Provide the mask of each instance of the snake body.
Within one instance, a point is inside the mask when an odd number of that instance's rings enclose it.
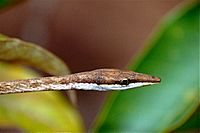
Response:
[[[72,74],[71,75],[61,76],[43,77],[31,79],[20,80],[8,81],[0,82],[0,94],[20,93],[25,92],[41,91],[56,90],[68,90],[72,89],[79,90],[81,89],[86,90],[96,90],[100,91],[117,90],[123,90],[143,86],[155,84],[160,82],[160,78],[148,75],[135,72],[131,71],[126,71],[115,69],[98,69],[96,70],[90,71]]]

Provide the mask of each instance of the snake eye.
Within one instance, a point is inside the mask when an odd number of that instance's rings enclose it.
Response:
[[[123,79],[122,81],[121,79],[120,85],[128,85],[129,83],[129,79]]]

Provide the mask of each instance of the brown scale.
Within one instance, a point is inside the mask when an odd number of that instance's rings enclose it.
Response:
[[[160,82],[160,78],[148,75],[135,72],[131,71],[124,71],[116,69],[98,69],[91,71],[78,73],[64,76],[63,76],[43,77],[39,78],[23,80],[19,80],[11,81],[0,82],[0,94],[17,93],[19,93],[21,88],[24,89],[20,92],[37,91],[41,91],[37,88],[43,87],[44,89],[42,90],[51,90],[51,89],[48,84],[54,84],[52,85],[60,84],[79,83],[87,83],[104,84],[115,84],[128,85],[129,83],[144,82],[158,83]]]

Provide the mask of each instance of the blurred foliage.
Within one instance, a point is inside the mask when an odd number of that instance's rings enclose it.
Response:
[[[25,67],[20,66],[22,65],[16,65],[18,64],[12,65],[4,62],[0,62],[0,81],[7,80],[17,79],[18,77],[18,79],[23,78],[28,78],[37,77],[40,75],[36,73],[29,69]]]
[[[22,63],[30,65],[35,67],[43,71],[53,75],[63,75],[69,73],[69,71],[67,67],[64,62],[54,55],[46,50],[32,43],[27,42],[14,38],[10,38],[4,35],[1,35],[0,33],[0,60]]]
[[[54,131],[68,131],[79,132],[83,130],[82,123],[80,122],[80,118],[77,112],[70,106],[66,100],[62,98],[60,94],[55,92],[37,92],[33,93],[26,94],[12,95],[7,95],[1,96],[0,105],[1,103],[0,110],[0,123],[1,127],[15,127],[25,131],[32,132]]]
[[[0,127],[15,127],[23,130],[28,132],[39,131],[37,132],[48,131],[70,131],[77,132],[83,131],[83,125],[79,114],[68,102],[60,93],[56,92],[38,92],[36,93],[32,93],[4,95],[0,95]],[[65,64],[57,57],[46,50],[38,46],[31,43],[25,42],[18,39],[10,38],[4,35],[0,35],[0,60],[10,62],[10,64],[4,62],[0,62],[0,80],[9,80],[18,79],[31,78],[35,77],[39,75],[27,68],[17,65],[17,63],[23,63],[27,65],[33,66],[43,71],[48,73],[57,75],[61,75],[65,74],[69,72]]]
[[[82,131],[83,129],[79,114],[76,110],[72,108],[70,104],[57,92],[38,92],[34,93],[28,93],[13,95],[15,94],[7,95],[0,95],[0,127],[13,127],[18,128],[25,131],[31,132],[38,131],[36,132],[49,131]],[[5,69],[7,71],[6,76],[11,78],[8,80],[14,79],[29,78],[34,77],[38,74],[35,74],[29,70],[22,68],[18,66],[1,63],[0,66],[0,74],[5,73]],[[6,65],[6,69],[4,68]]]
[[[188,131],[188,132],[192,130],[192,131],[196,131],[196,132],[200,130],[200,108],[199,106],[195,113],[191,116],[189,120],[180,127],[173,132],[177,132],[175,133],[179,132]]]
[[[24,0],[0,0],[0,11],[5,8],[15,5],[21,2],[26,1]]]
[[[103,113],[101,113],[94,128],[94,131],[99,132],[111,132],[115,131],[120,132],[167,132],[172,131],[186,122],[195,111],[199,105],[199,77],[198,73],[199,67],[198,61],[199,53],[199,16],[200,2],[195,2],[179,10],[177,9],[171,12],[169,16],[166,17],[149,42],[148,49],[146,49],[141,57],[135,65],[131,65],[129,69],[150,74],[160,76],[162,80],[162,84],[147,87],[140,89],[117,92],[113,92],[107,102],[103,109]]]

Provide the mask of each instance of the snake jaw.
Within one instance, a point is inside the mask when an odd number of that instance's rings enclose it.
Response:
[[[119,90],[124,90],[131,89],[139,87],[153,85],[153,84],[157,84],[158,83],[148,82],[139,82],[137,83],[131,83],[127,85],[113,84],[99,84],[101,85],[94,83],[69,83],[67,86],[69,85],[72,89],[73,89],[73,88],[77,90],[77,89],[80,90],[89,90],[104,91]]]
[[[127,85],[120,85],[116,84],[110,85],[103,85],[105,84],[100,85],[103,89],[104,90],[124,90],[136,88],[144,86],[148,86],[151,85],[156,84],[158,83],[148,82],[138,82],[136,83],[131,83]]]

